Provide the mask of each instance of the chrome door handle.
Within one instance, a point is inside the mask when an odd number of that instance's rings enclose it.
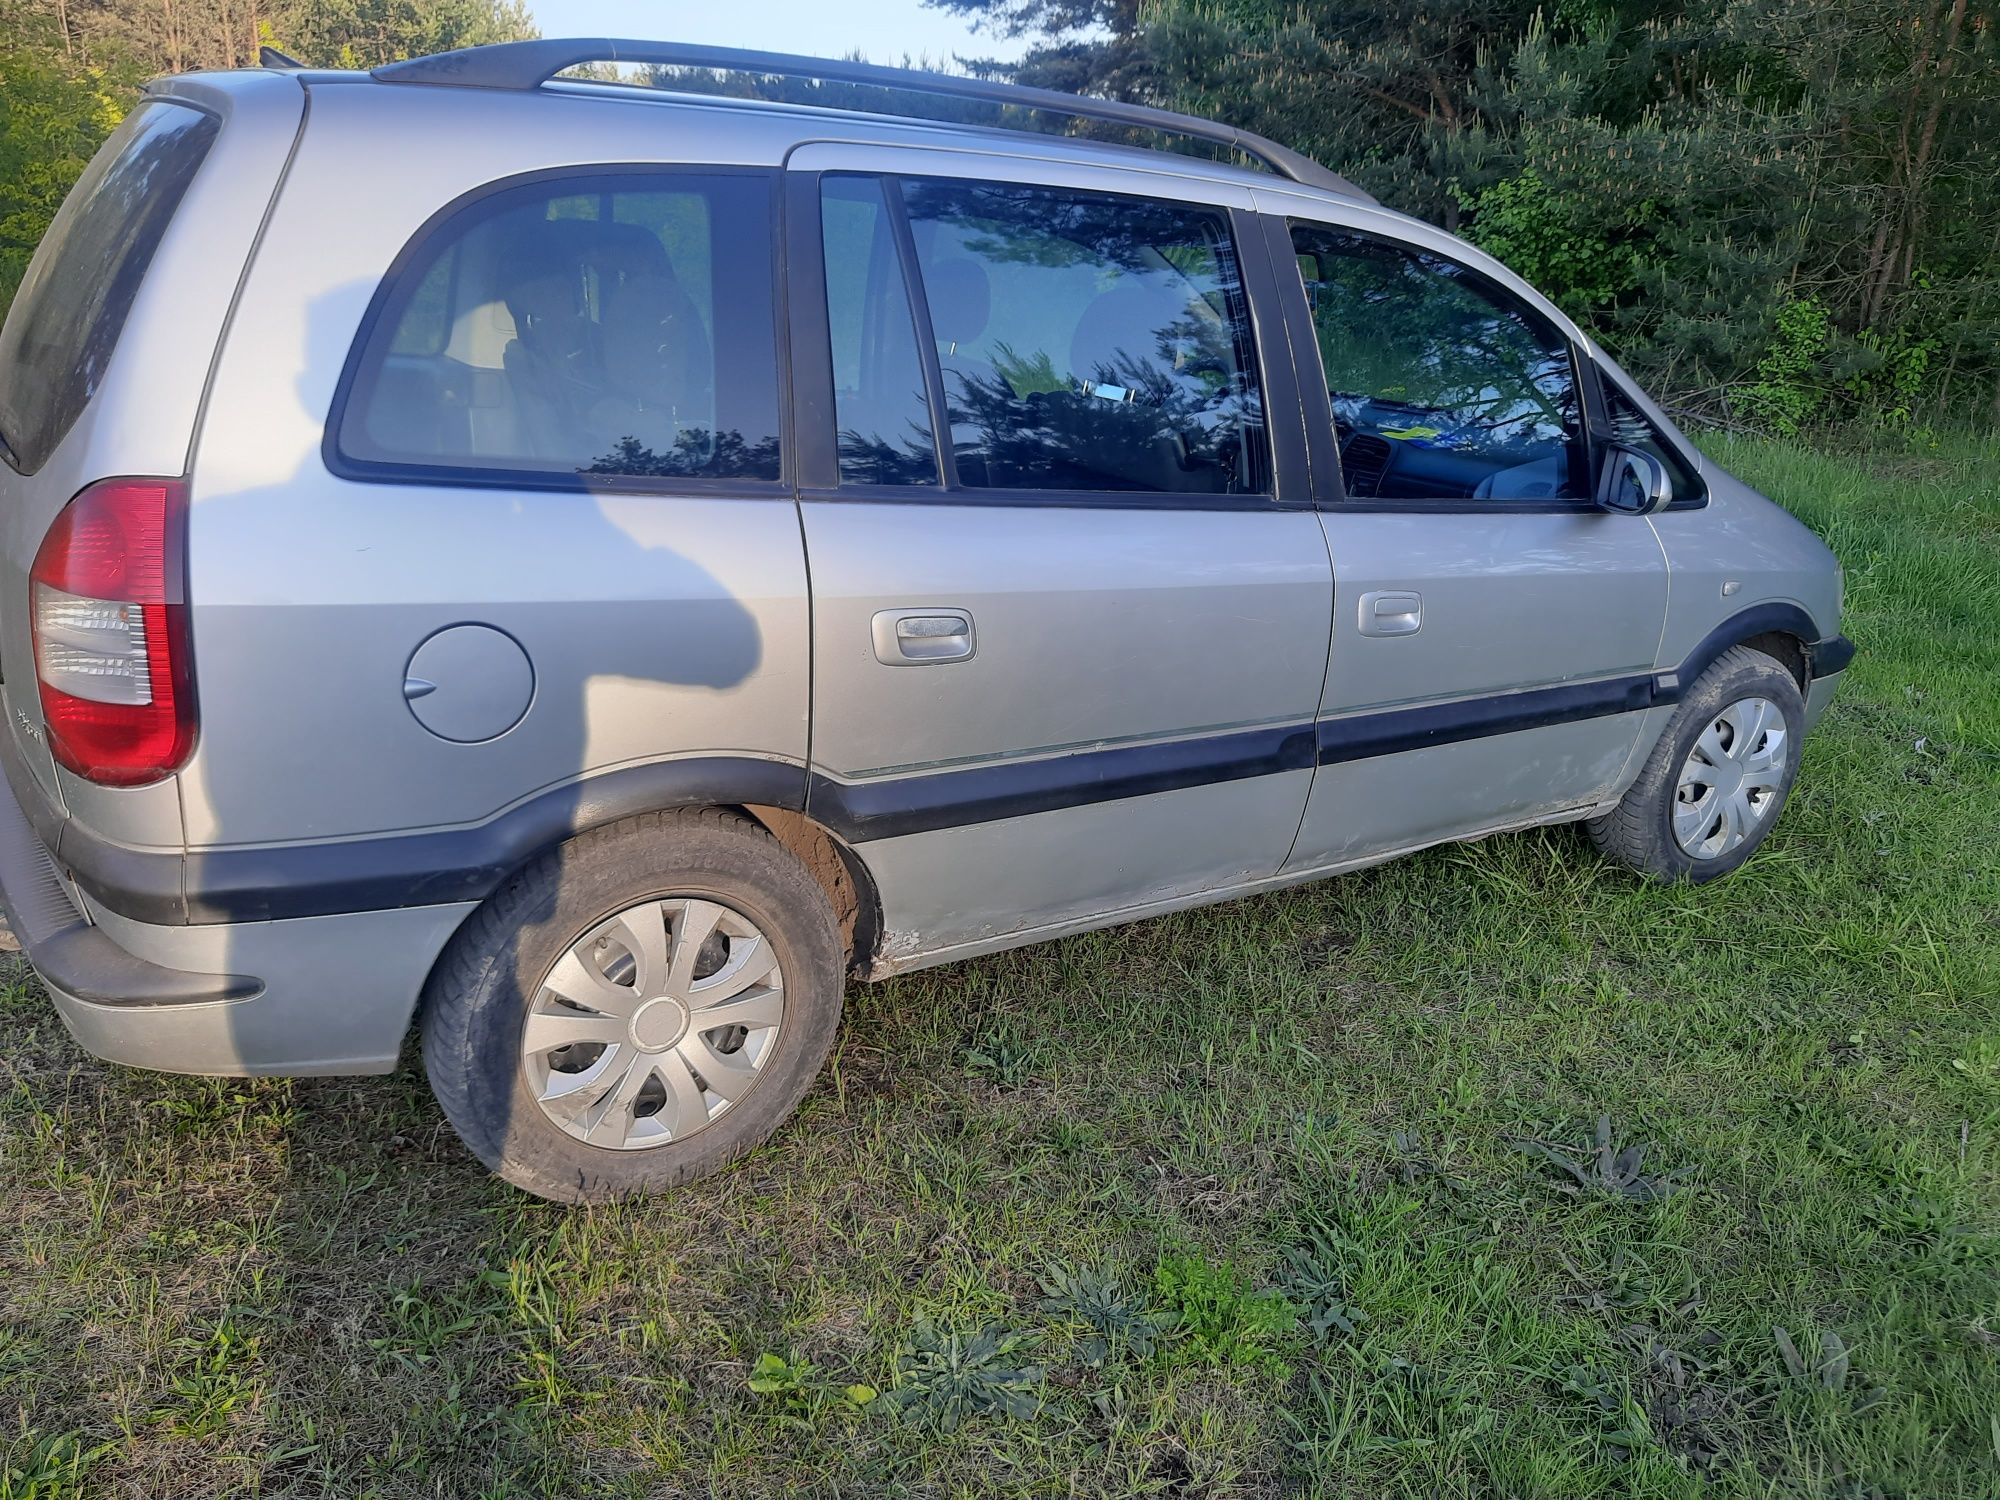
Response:
[[[1418,593],[1411,591],[1378,590],[1365,592],[1360,596],[1358,628],[1361,634],[1373,636],[1397,636],[1415,634],[1422,628],[1422,600]]]
[[[969,611],[947,607],[926,607],[876,611],[872,619],[873,646],[877,660],[887,665],[916,665],[967,660],[973,656],[975,648],[974,624]]]

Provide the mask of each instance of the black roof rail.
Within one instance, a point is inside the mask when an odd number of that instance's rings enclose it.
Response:
[[[707,45],[599,38],[518,41],[457,50],[381,66],[371,71],[377,81],[525,91],[535,89],[571,67],[601,61],[731,71],[875,86],[926,95],[961,98],[1170,133],[1226,147],[1262,164],[1281,178],[1372,204],[1375,200],[1342,177],[1290,148],[1236,127],[1157,108],[981,79],[888,67],[849,60],[834,60]]]

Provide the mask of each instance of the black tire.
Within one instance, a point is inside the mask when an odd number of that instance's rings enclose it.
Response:
[[[1805,724],[1804,700],[1799,685],[1788,669],[1772,657],[1745,645],[1725,651],[1686,692],[1633,784],[1612,811],[1585,824],[1591,839],[1601,853],[1655,880],[1703,883],[1730,874],[1754,854],[1777,821],[1796,776]],[[1672,825],[1679,774],[1700,736],[1726,707],[1748,697],[1762,697],[1778,705],[1784,715],[1787,748],[1775,805],[1758,820],[1748,839],[1712,859],[1692,856],[1676,839]]]
[[[671,1188],[721,1168],[767,1139],[803,1099],[833,1045],[842,1008],[843,950],[831,905],[810,873],[758,824],[723,809],[692,809],[639,816],[579,835],[516,872],[458,931],[433,971],[423,1002],[421,1032],[426,1073],[445,1115],[472,1153],[504,1179],[539,1196],[565,1203],[601,1202]],[[576,1139],[544,1115],[525,1078],[520,1046],[528,1009],[555,961],[598,923],[649,898],[681,896],[716,901],[740,911],[767,936],[783,970],[784,1021],[750,1091],[708,1125],[687,1137],[638,1150],[606,1149]]]

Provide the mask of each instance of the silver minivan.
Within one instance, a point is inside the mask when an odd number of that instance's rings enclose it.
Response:
[[[25,950],[81,1044],[117,1062],[202,1074],[370,1073],[392,1069],[413,1023],[442,1109],[481,1160],[529,1191],[574,1202],[661,1188],[720,1166],[768,1136],[800,1101],[833,1044],[846,976],[870,979],[1353,869],[1442,841],[1578,820],[1602,852],[1654,878],[1702,882],[1737,868],[1768,834],[1847,659],[1836,562],[1804,526],[1703,458],[1586,334],[1494,260],[1269,141],[1191,117],[978,81],[711,48],[541,40],[347,73],[267,67],[159,81],[87,169],[37,255],[0,335],[1,894]],[[607,60],[674,69],[725,68],[941,96],[991,123],[950,124],[595,81],[571,70]],[[1179,151],[1012,129],[1026,111],[1065,115]]]

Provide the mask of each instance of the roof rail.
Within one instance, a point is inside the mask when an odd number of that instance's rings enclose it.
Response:
[[[866,85],[928,95],[967,99],[1170,133],[1226,147],[1258,162],[1282,178],[1372,204],[1375,200],[1345,179],[1299,153],[1256,134],[1206,119],[1150,107],[982,79],[887,67],[849,60],[833,60],[707,45],[599,38],[517,41],[452,51],[381,66],[371,72],[378,81],[526,91],[536,89],[570,67],[600,61],[721,70]]]

